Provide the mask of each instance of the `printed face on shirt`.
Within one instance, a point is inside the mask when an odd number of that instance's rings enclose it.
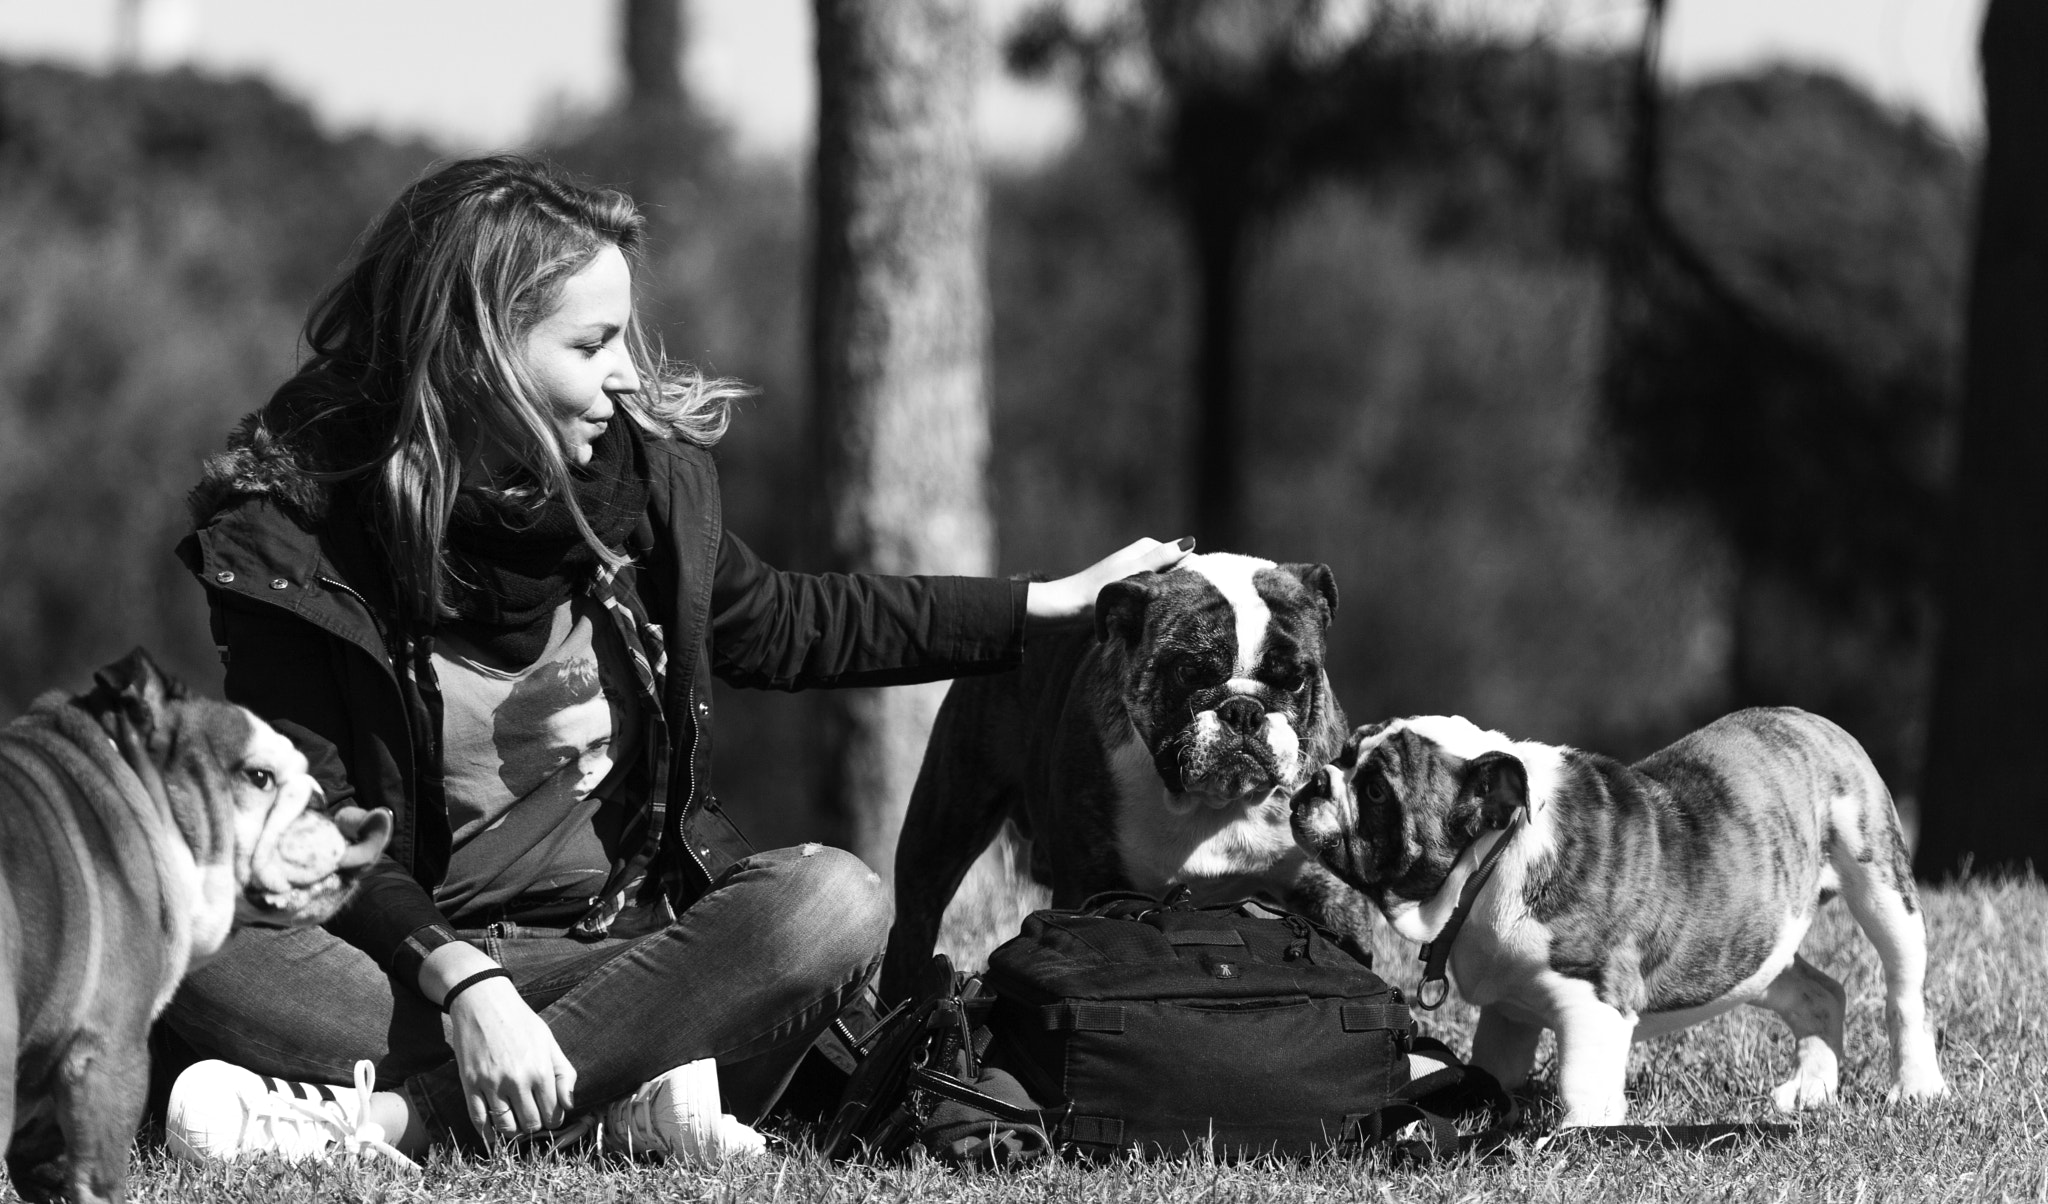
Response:
[[[527,332],[522,349],[524,367],[538,386],[561,439],[563,454],[572,465],[586,465],[592,457],[592,445],[615,415],[615,395],[638,392],[640,382],[625,343],[625,330],[632,313],[631,273],[627,261],[616,246],[607,244],[582,269],[563,282],[556,305]]]

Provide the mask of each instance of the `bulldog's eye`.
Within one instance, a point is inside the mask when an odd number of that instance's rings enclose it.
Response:
[[[1204,677],[1203,667],[1193,661],[1179,661],[1170,670],[1172,680],[1177,687],[1190,688],[1200,683]]]
[[[1368,778],[1364,792],[1368,801],[1375,803],[1385,803],[1388,798],[1388,791],[1383,781],[1377,777]]]
[[[269,770],[253,767],[245,767],[242,772],[246,780],[258,790],[267,791],[271,789],[275,782],[275,777]]]

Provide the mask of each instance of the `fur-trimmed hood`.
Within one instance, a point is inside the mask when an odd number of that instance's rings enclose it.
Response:
[[[322,525],[330,511],[336,485],[347,478],[339,474],[363,467],[380,453],[389,422],[383,407],[368,401],[354,385],[324,372],[303,372],[284,383],[263,408],[244,417],[229,436],[225,450],[205,459],[200,480],[186,497],[194,527],[202,527],[226,509],[250,497],[267,497],[308,529]]]

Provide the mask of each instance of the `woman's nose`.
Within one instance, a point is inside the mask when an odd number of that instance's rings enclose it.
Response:
[[[641,388],[639,376],[630,356],[621,354],[617,366],[606,380],[605,388],[608,392],[627,394],[637,393]]]

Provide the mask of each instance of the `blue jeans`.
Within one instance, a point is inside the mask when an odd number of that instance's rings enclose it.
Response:
[[[881,880],[849,852],[810,845],[755,854],[735,866],[669,926],[639,937],[586,940],[555,930],[500,924],[459,933],[505,966],[522,996],[543,1018],[577,1074],[577,1112],[600,1106],[673,1068],[707,1056],[717,1059],[724,1108],[750,1123],[773,1105],[804,1052],[873,971],[886,941],[892,912]],[[396,983],[364,952],[319,929],[240,929],[217,956],[187,978],[164,1014],[163,1020],[198,1052],[281,1078],[346,1085],[358,1058],[376,1062],[380,1090],[402,1089],[436,1138],[474,1149],[483,1143],[470,1124],[441,1013],[409,984]]]

